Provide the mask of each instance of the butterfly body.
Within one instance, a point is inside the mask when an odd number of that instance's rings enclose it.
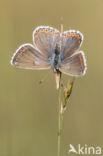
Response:
[[[52,68],[59,69],[59,68],[61,64],[61,60],[60,51],[60,47],[59,49],[56,45],[54,52],[53,51],[50,57],[50,64]]]

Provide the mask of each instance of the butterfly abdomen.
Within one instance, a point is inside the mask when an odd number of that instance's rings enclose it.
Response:
[[[53,53],[52,54],[51,59],[50,63],[51,61],[51,67],[56,68],[54,69],[59,69],[61,60],[60,59],[60,51],[58,47],[56,45],[56,47]]]

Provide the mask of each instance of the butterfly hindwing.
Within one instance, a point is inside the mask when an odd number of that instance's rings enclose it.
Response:
[[[11,64],[15,66],[20,68],[33,69],[46,69],[50,68],[50,66],[48,60],[44,59],[43,57],[39,52],[33,45],[29,44],[25,44],[21,46],[17,49],[16,54],[15,52],[12,58],[11,63]]]
[[[87,69],[86,64],[86,60],[83,52],[81,51],[77,52],[76,52],[70,57],[64,61],[62,63],[60,69],[60,71],[64,73],[65,74],[73,76],[81,76],[85,74],[86,72],[86,67]]]

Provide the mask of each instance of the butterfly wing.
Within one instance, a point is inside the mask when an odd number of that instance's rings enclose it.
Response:
[[[70,57],[61,63],[61,68],[59,70],[65,74],[73,76],[81,76],[85,74],[86,72],[86,67],[87,69],[86,64],[86,60],[83,52],[81,51],[77,52],[76,52]]]
[[[80,31],[71,30],[69,31],[65,31],[62,33],[61,34],[61,51],[62,59],[64,60],[71,56],[73,53],[74,55],[74,53],[78,48],[79,50],[79,48],[81,45],[83,40],[83,36],[82,33],[78,32]]]
[[[57,43],[60,38],[60,34],[58,30],[54,28],[47,26],[41,26],[39,27],[38,27],[34,30],[33,35],[33,42],[35,46],[45,58],[49,58],[54,51]]]
[[[34,46],[30,44],[25,44],[21,46],[17,49],[16,54],[15,52],[12,58],[11,63],[11,64],[15,66],[20,68],[31,69],[49,69],[50,67],[49,63],[47,59],[44,59],[44,58]]]

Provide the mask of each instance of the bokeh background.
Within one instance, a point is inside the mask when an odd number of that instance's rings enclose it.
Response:
[[[64,30],[73,29],[80,30],[84,35],[84,41],[81,48],[85,53],[87,59],[88,69],[86,75],[81,78],[77,78],[64,116],[63,126],[62,143],[61,151],[63,156],[68,156],[69,144],[76,146],[78,144],[92,146],[103,146],[103,0],[60,0],[50,0],[52,1],[44,0],[0,0],[0,156],[53,156],[57,156],[57,138],[58,116],[58,93],[55,84],[55,78],[53,72],[51,71],[46,80],[40,85],[38,83],[46,74],[49,71],[37,71],[18,69],[10,65],[10,61],[13,54],[20,45],[24,43],[32,43],[32,32],[37,26],[44,25],[48,25],[60,29],[60,20],[63,16]],[[72,78],[68,76],[63,75],[64,82],[66,82]]]

